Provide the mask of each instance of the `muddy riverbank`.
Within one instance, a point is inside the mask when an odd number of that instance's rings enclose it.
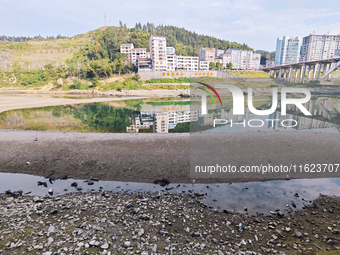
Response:
[[[86,179],[91,177],[103,180],[144,182],[153,182],[157,179],[162,178],[167,179],[171,182],[182,183],[187,183],[191,181],[189,172],[190,158],[190,134],[186,133],[153,134],[133,133],[122,134],[112,133],[75,133],[34,131],[0,130],[0,172],[31,174],[54,178],[62,178],[66,176],[70,178]],[[231,165],[240,165],[259,164],[263,162],[269,162],[273,165],[287,164],[324,163],[337,163],[340,149],[340,134],[306,132],[302,131],[290,132],[279,132],[255,132],[220,134],[207,134],[208,140],[215,142],[217,147],[228,149],[223,155]],[[195,182],[223,182],[248,181],[244,179],[234,180],[226,178],[220,179],[196,179]],[[259,174],[250,180],[264,180],[265,176]]]

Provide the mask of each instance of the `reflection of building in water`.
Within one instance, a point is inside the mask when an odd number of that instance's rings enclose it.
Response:
[[[140,115],[137,115],[131,126],[127,128],[127,132],[139,132],[139,129],[149,129],[153,124],[153,132],[158,133],[168,133],[168,129],[175,129],[177,124],[182,123],[198,120],[198,111],[190,111],[190,105],[161,105],[143,104],[141,107]],[[163,102],[159,102],[160,104]]]
[[[166,112],[162,113],[156,113],[154,117],[154,121],[153,130],[154,133],[168,133],[169,126],[169,122],[168,113]]]
[[[139,129],[149,129],[153,122],[145,122],[141,122],[140,117],[137,115],[135,119],[135,120],[131,121],[133,122],[131,126],[125,128],[128,133],[138,133],[139,131]],[[153,115],[152,117],[152,121],[153,121]]]
[[[323,121],[317,119],[307,118],[309,117],[296,116],[289,114],[288,114],[284,116],[279,112],[277,111],[269,115],[269,119],[272,119],[276,121],[268,121],[268,128],[270,129],[277,130],[280,128],[288,128],[286,126],[299,130],[314,129],[329,128],[333,127],[333,124]],[[282,126],[281,123],[284,120],[288,120],[284,122],[284,126]],[[297,125],[294,127],[292,126]]]
[[[206,126],[213,125],[213,124],[214,119],[223,119],[228,120],[229,124],[232,122],[235,123],[242,122],[250,117],[255,116],[255,115],[250,112],[249,109],[245,109],[245,114],[243,115],[234,115],[233,113],[233,109],[230,109],[229,112],[225,109],[219,109],[214,105],[208,105],[208,114],[204,115],[201,114],[201,110],[198,111],[199,117],[199,126]],[[213,109],[214,112],[210,113],[209,112],[210,109]]]

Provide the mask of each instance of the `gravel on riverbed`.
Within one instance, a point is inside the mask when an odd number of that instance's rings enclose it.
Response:
[[[57,197],[41,197],[23,196],[19,193],[8,192],[1,195],[0,206],[0,254],[155,254],[276,254],[323,254],[329,251],[340,249],[340,241],[339,232],[340,226],[339,197],[332,197],[322,196],[301,210],[284,215],[277,211],[268,216],[239,214],[226,211],[222,213],[209,209],[201,203],[199,195],[186,193],[173,194],[168,191],[153,193],[140,192],[135,193],[100,191],[95,191],[87,193],[72,193]]]

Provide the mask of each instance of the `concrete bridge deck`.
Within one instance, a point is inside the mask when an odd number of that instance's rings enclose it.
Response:
[[[302,62],[286,64],[272,67],[267,67],[260,69],[268,73],[275,78],[283,79],[289,82],[296,82],[303,83],[313,81],[321,82],[325,80],[329,80],[331,78],[331,74],[340,67],[340,56],[338,57],[323,60]]]

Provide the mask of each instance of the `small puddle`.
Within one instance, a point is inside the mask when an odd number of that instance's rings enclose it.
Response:
[[[186,193],[193,196],[196,193],[205,195],[198,198],[211,209],[215,209],[219,211],[227,210],[236,212],[252,214],[261,213],[268,215],[270,211],[280,210],[281,212],[285,212],[295,209],[301,209],[305,204],[309,204],[318,197],[320,193],[331,196],[340,194],[340,178],[306,179],[261,182],[206,184],[182,184],[172,183],[164,187],[158,185],[147,183],[108,181],[94,181],[92,185],[88,185],[87,181],[74,179],[60,180],[56,180],[51,184],[48,179],[38,176],[22,174],[0,173],[0,194],[8,190],[15,191],[22,190],[24,194],[36,195],[43,196],[48,195],[48,190],[53,188],[53,196],[57,196],[73,192],[77,192],[77,188],[70,185],[77,181],[78,187],[82,188],[81,192],[98,191],[103,190],[115,192],[159,192]],[[47,187],[37,185],[37,181],[46,182]],[[296,204],[296,208],[293,208],[292,204]],[[246,206],[247,211],[243,210]]]

